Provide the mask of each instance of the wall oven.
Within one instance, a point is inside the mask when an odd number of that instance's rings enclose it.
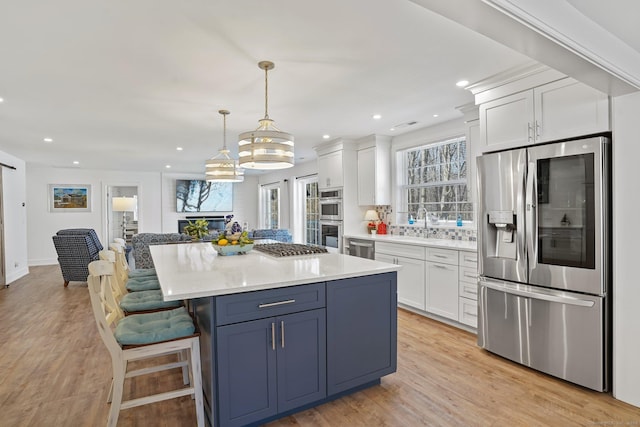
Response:
[[[342,253],[343,227],[342,221],[320,220],[320,244],[328,249],[328,251],[334,253]]]
[[[320,191],[319,203],[320,215],[321,220],[341,221],[343,218],[342,191],[341,189],[336,189],[332,190],[326,190]]]

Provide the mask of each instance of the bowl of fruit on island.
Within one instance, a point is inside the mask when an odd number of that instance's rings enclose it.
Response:
[[[252,249],[254,245],[254,241],[249,238],[247,231],[238,231],[231,233],[225,230],[218,235],[217,239],[211,241],[219,255],[229,255],[242,254],[246,253]]]

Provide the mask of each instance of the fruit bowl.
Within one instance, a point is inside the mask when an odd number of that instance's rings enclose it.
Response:
[[[215,244],[212,245],[218,253],[220,255],[224,256],[240,254],[245,254],[253,248],[254,244],[234,245],[230,244],[222,246]]]

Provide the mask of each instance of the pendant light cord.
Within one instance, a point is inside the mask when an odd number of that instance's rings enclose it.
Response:
[[[268,110],[268,76],[267,78],[268,72],[268,68],[265,68],[265,117],[263,118],[268,119],[269,119]]]
[[[226,114],[223,114],[223,149],[226,150],[227,150],[226,143]]]

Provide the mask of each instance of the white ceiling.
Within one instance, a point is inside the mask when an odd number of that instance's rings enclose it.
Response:
[[[164,171],[169,163],[173,172],[203,173],[205,160],[215,155],[222,144],[222,118],[217,112],[220,108],[232,111],[227,120],[227,143],[235,155],[237,134],[256,128],[264,112],[264,72],[257,67],[258,60],[273,60],[276,68],[269,73],[269,115],[280,129],[296,135],[296,162],[315,158],[313,147],[323,143],[322,134],[351,139],[373,134],[395,135],[462,116],[454,107],[473,101],[472,94],[454,85],[461,78],[473,82],[531,60],[407,0],[327,0],[320,2],[293,0],[225,0],[193,1],[155,0],[117,1],[60,0],[49,2],[25,0],[3,3],[0,19],[0,95],[5,101],[0,104],[0,149],[30,162],[61,167],[153,171]],[[391,126],[416,120],[417,124],[391,133]],[[374,113],[383,115],[380,121],[371,120]],[[53,143],[42,142],[45,137],[53,138]]]

